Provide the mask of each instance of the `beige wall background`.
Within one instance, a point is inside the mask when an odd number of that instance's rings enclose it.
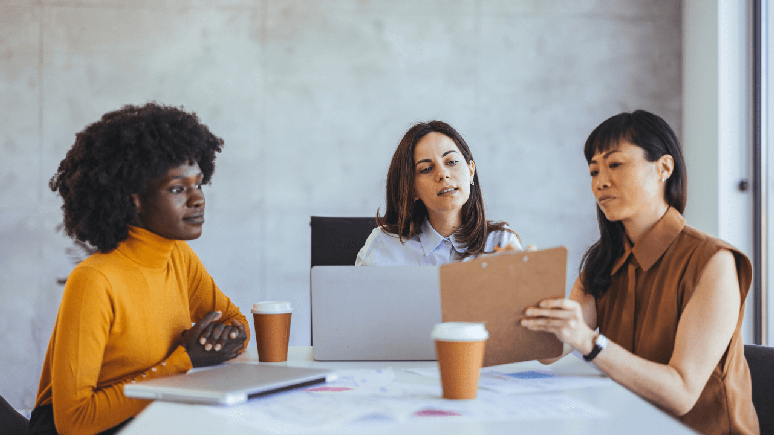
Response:
[[[569,249],[568,282],[574,280],[581,254],[597,237],[594,207],[582,146],[587,134],[607,116],[641,107],[661,115],[681,134],[681,13],[680,0],[399,0],[393,1],[165,0],[0,1],[0,342],[0,393],[15,407],[32,409],[43,359],[63,290],[55,281],[71,271],[70,241],[55,229],[61,220],[60,201],[46,186],[76,134],[108,110],[152,100],[193,110],[226,144],[211,186],[206,187],[207,221],[203,237],[191,244],[224,292],[246,313],[256,300],[289,299],[295,308],[290,344],[309,345],[309,215],[371,216],[383,205],[385,174],[394,148],[405,131],[416,121],[442,118],[456,127],[468,141],[477,164],[489,218],[507,220],[526,243],[547,247],[565,244]]]

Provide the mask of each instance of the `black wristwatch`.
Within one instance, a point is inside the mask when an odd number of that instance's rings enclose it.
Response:
[[[586,362],[591,362],[601,351],[607,347],[609,343],[609,339],[602,334],[598,334],[593,341],[593,350],[587,355],[582,356]]]

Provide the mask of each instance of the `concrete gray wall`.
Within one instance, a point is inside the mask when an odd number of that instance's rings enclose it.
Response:
[[[40,370],[63,290],[56,282],[74,267],[66,250],[73,244],[58,231],[61,200],[47,189],[47,182],[74,140],[74,134],[109,110],[153,100],[194,110],[226,144],[211,186],[207,187],[207,220],[203,237],[191,244],[224,292],[245,312],[258,300],[287,299],[295,306],[290,344],[305,345],[310,341],[309,298],[309,215],[372,216],[383,204],[385,176],[391,154],[405,130],[416,121],[442,118],[456,127],[472,147],[490,218],[507,220],[526,243],[545,247],[565,245],[570,249],[569,282],[573,281],[581,254],[597,235],[593,199],[581,146],[589,132],[604,119],[620,111],[645,108],[663,116],[681,134],[681,13],[679,0],[408,0],[392,1],[162,0],[0,1],[0,350],[0,393],[16,408],[33,408]]]

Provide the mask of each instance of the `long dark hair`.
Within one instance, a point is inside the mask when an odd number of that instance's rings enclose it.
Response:
[[[421,224],[428,214],[424,203],[420,200],[415,200],[415,173],[414,151],[417,144],[423,137],[432,132],[440,133],[453,140],[468,165],[474,160],[467,144],[460,134],[450,125],[442,121],[429,121],[415,124],[406,132],[395,151],[388,171],[386,187],[386,211],[382,218],[377,210],[376,220],[379,227],[386,232],[398,235],[402,240],[411,238],[421,232]],[[455,237],[467,247],[461,257],[475,256],[483,252],[488,234],[494,231],[511,231],[505,222],[486,221],[484,204],[477,172],[473,176],[474,184],[470,186],[470,195],[468,201],[462,206],[462,224],[455,232]]]
[[[607,119],[592,131],[585,144],[584,154],[588,164],[595,155],[615,148],[623,141],[633,144],[643,149],[647,161],[654,162],[664,155],[671,155],[674,161],[673,172],[666,182],[665,197],[667,204],[682,213],[685,207],[687,198],[687,177],[685,163],[679,142],[673,130],[661,117],[643,110],[638,110],[631,113],[624,112]],[[624,253],[623,243],[625,231],[622,222],[610,222],[597,205],[597,216],[600,233],[600,239],[587,250],[582,259],[580,266],[580,276],[585,292],[599,299],[611,286],[611,273],[614,262]]]

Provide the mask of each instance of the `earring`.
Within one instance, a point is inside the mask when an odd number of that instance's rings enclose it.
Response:
[[[661,182],[667,182],[665,181],[669,178],[663,178],[662,177]]]
[[[470,184],[471,186],[474,185],[474,181],[472,180]]]

